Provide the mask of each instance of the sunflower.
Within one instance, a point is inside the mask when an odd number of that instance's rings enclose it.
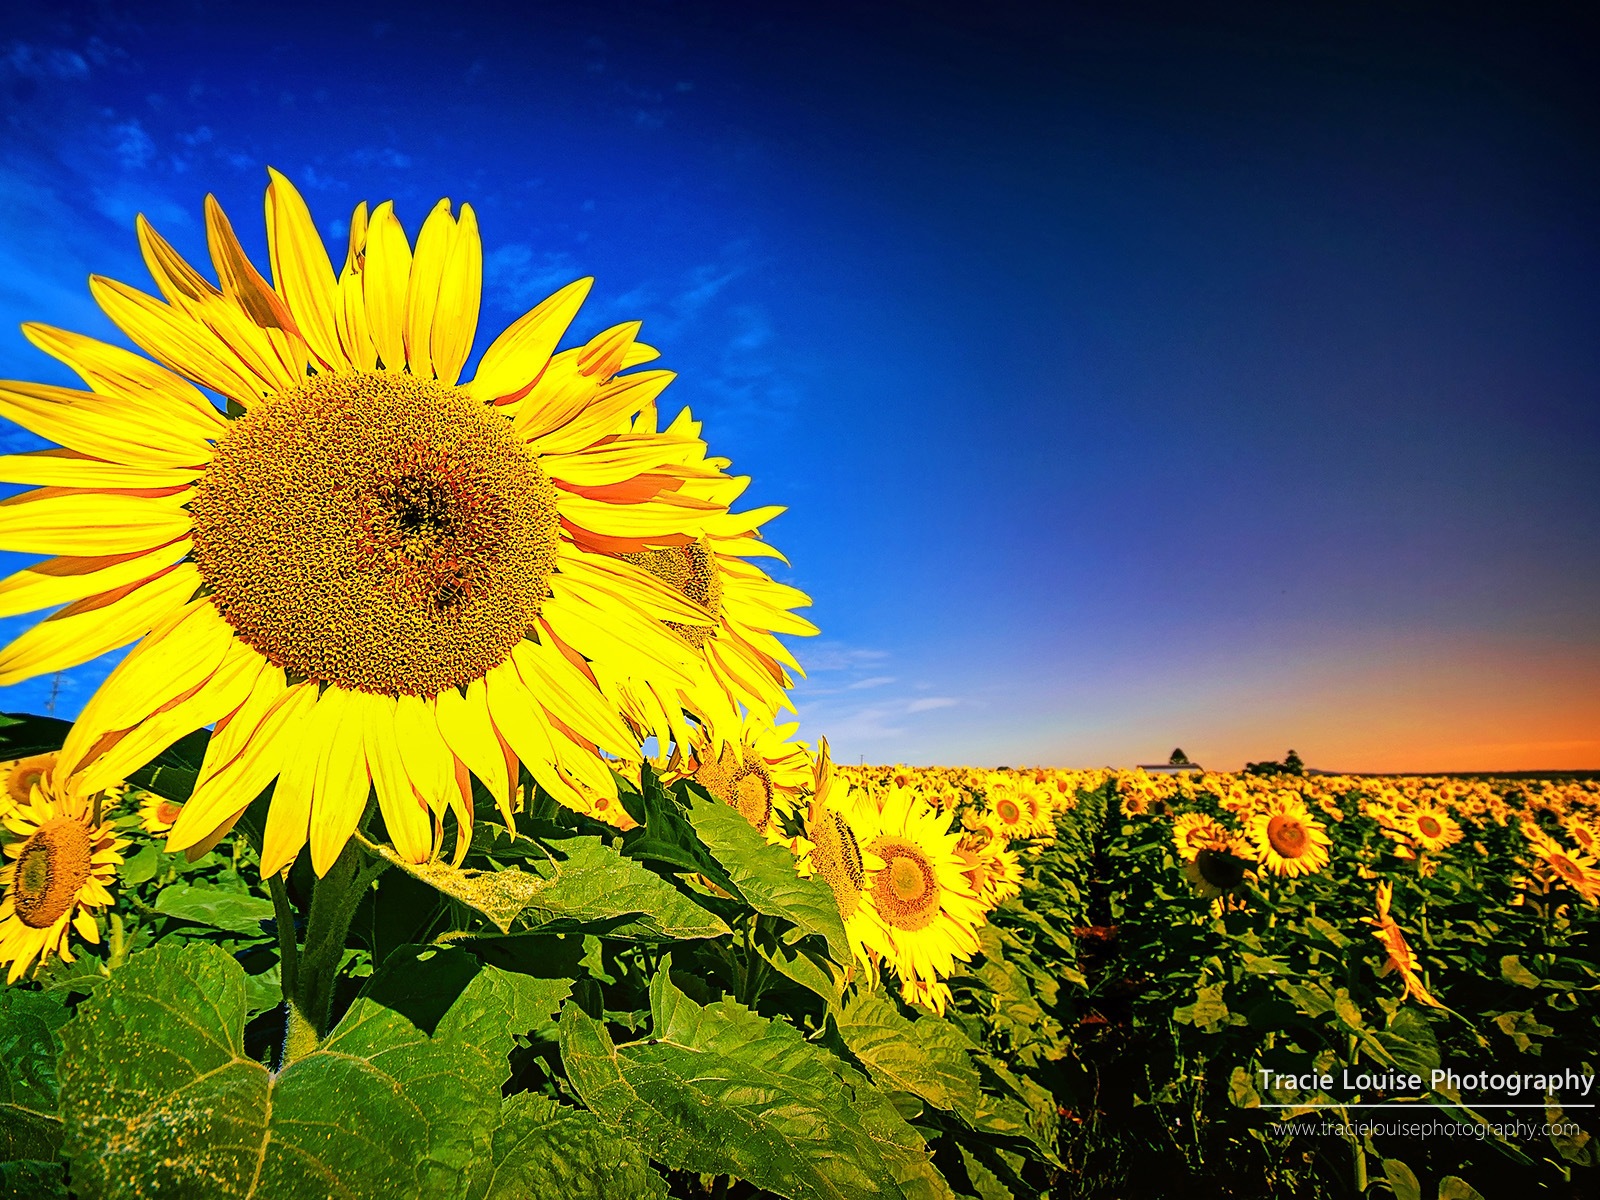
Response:
[[[1544,870],[1557,878],[1591,904],[1600,903],[1600,868],[1593,857],[1580,851],[1567,848],[1530,821],[1524,819],[1523,829],[1528,842],[1537,855]]]
[[[58,756],[57,752],[52,751],[0,763],[0,776],[4,779],[5,801],[18,806],[30,802],[33,788],[53,772]]]
[[[1440,850],[1461,841],[1464,835],[1460,825],[1442,807],[1427,806],[1413,809],[1402,818],[1402,831],[1424,850],[1432,852]]]
[[[987,815],[998,832],[1007,838],[1018,838],[1026,836],[1030,830],[1032,817],[1030,807],[1016,789],[1002,781],[990,783],[987,798]]]
[[[1187,812],[1179,816],[1174,823],[1173,840],[1180,856],[1185,862],[1192,862],[1201,850],[1214,844],[1227,842],[1231,836],[1226,828],[1205,813]]]
[[[159,834],[169,831],[183,811],[183,804],[152,793],[145,793],[140,801],[139,812],[141,826],[146,833]]]
[[[1328,864],[1330,840],[1323,825],[1311,816],[1298,796],[1287,794],[1275,797],[1248,820],[1248,833],[1262,865],[1275,874],[1293,876],[1318,872]]]
[[[784,820],[797,812],[801,795],[814,781],[814,767],[806,744],[788,740],[799,727],[793,723],[774,727],[755,714],[746,714],[737,742],[723,745],[720,754],[712,755],[711,736],[701,728],[691,734],[692,757],[685,772],[717,799],[739,810],[756,830],[781,835]]]
[[[789,610],[811,604],[804,592],[774,581],[747,559],[764,556],[788,561],[762,538],[758,527],[785,510],[772,506],[738,514],[726,510],[748,483],[748,478],[726,476],[727,459],[707,459],[700,425],[685,408],[659,438],[683,449],[675,462],[656,468],[673,479],[676,493],[686,502],[697,499],[707,508],[700,537],[647,550],[619,553],[619,557],[662,580],[701,614],[695,622],[668,622],[668,628],[693,650],[700,668],[693,685],[671,694],[638,678],[602,680],[637,725],[655,735],[661,744],[686,741],[685,709],[709,729],[715,749],[738,734],[740,706],[774,724],[781,709],[794,709],[787,695],[799,663],[774,634],[815,635],[817,627]],[[634,437],[656,437],[656,414],[653,406],[633,421]]]
[[[68,945],[72,930],[89,944],[99,944],[99,933],[92,912],[113,903],[108,890],[128,841],[116,837],[111,820],[95,823],[91,800],[76,794],[59,793],[48,779],[35,787],[28,801],[7,811],[3,825],[16,838],[3,848],[9,861],[0,871],[0,885],[5,897],[0,903],[0,963],[9,963],[7,983],[16,982],[36,960],[43,962],[53,953],[69,964],[74,960]]]
[[[864,847],[857,829],[858,822],[873,810],[870,802],[863,802],[860,793],[852,793],[833,768],[826,740],[822,738],[813,766],[814,789],[805,818],[806,836],[795,843],[806,848],[796,865],[799,874],[820,876],[833,893],[855,960],[864,966],[872,966],[867,942],[873,918],[866,897],[874,885],[874,873],[883,867],[883,860]]]
[[[1376,917],[1370,920],[1376,927],[1374,935],[1384,947],[1388,956],[1378,974],[1385,975],[1392,971],[1399,971],[1405,985],[1401,1000],[1412,997],[1431,1007],[1445,1007],[1428,992],[1417,973],[1417,960],[1397,923],[1390,914],[1393,885],[1386,880],[1377,884]]]
[[[962,833],[955,850],[964,864],[964,872],[971,887],[986,909],[992,910],[1008,900],[1020,894],[1024,873],[1021,862],[1016,852],[1010,849],[1004,837],[994,832],[991,826],[986,823]]]
[[[1223,901],[1239,892],[1253,875],[1251,869],[1255,864],[1249,846],[1242,839],[1224,835],[1197,846],[1194,855],[1184,866],[1184,874],[1196,895],[1212,901]]]
[[[665,623],[702,623],[705,612],[649,572],[616,556],[698,539],[715,506],[682,492],[675,439],[628,430],[674,377],[668,371],[621,372],[657,357],[626,323],[553,356],[592,282],[580,279],[539,304],[488,345],[473,380],[459,382],[476,330],[483,254],[473,210],[439,202],[411,246],[390,203],[355,209],[345,263],[337,276],[301,196],[275,171],[266,198],[272,284],[248,261],[220,207],[208,196],[205,222],[218,285],[201,276],[140,217],[139,241],[162,298],[95,276],[90,290],[114,323],[157,361],[57,328],[24,326],[28,338],[81,374],[90,391],[26,383],[0,384],[0,412],[63,448],[0,458],[0,480],[40,486],[0,504],[0,548],[59,555],[0,583],[0,616],[65,604],[0,652],[0,684],[68,667],[137,642],[85,707],[63,750],[57,778],[81,771],[88,790],[121,778],[187,732],[216,723],[194,792],[168,837],[171,850],[196,846],[232,826],[252,798],[276,779],[261,855],[264,875],[284,869],[309,840],[313,867],[324,874],[356,827],[372,789],[396,852],[419,863],[433,854],[442,813],[454,813],[458,856],[470,835],[473,775],[510,819],[521,765],[556,799],[582,808],[586,793],[616,796],[605,754],[636,759],[639,740],[598,687],[598,676],[643,678],[664,692],[695,686],[696,655]],[[228,401],[220,412],[201,387]]]
[[[975,929],[984,922],[984,907],[965,874],[965,864],[957,849],[963,834],[948,832],[949,819],[910,790],[891,786],[876,806],[863,806],[860,831],[866,849],[884,864],[871,873],[871,886],[864,899],[875,917],[868,930],[868,945],[893,965],[902,982],[934,982],[953,973],[955,961],[968,959],[979,947]]]

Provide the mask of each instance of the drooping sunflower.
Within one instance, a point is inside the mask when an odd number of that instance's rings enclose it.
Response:
[[[1592,856],[1566,846],[1542,830],[1525,817],[1522,826],[1527,841],[1537,856],[1537,862],[1549,876],[1554,876],[1590,904],[1600,903],[1600,866]]]
[[[1287,794],[1274,797],[1248,820],[1248,834],[1255,846],[1259,860],[1266,869],[1280,875],[1293,876],[1318,872],[1330,861],[1331,841],[1324,826],[1312,816],[1298,796]]]
[[[1228,835],[1225,830],[1223,835],[1195,847],[1195,855],[1185,863],[1183,871],[1195,894],[1214,902],[1224,902],[1238,893],[1252,876],[1254,858],[1248,845],[1243,839]]]
[[[1024,873],[1021,861],[1016,852],[1009,847],[1005,838],[997,833],[987,821],[961,834],[955,850],[965,865],[964,872],[972,889],[988,911],[1020,894]]]
[[[1197,812],[1185,812],[1175,820],[1173,830],[1173,841],[1180,857],[1187,862],[1193,862],[1199,852],[1206,847],[1227,842],[1231,836],[1228,830],[1213,818],[1206,814]]]
[[[1401,1001],[1413,996],[1423,1004],[1433,1007],[1445,1007],[1428,992],[1417,973],[1418,962],[1397,922],[1391,917],[1392,884],[1386,880],[1377,884],[1376,917],[1371,920],[1375,926],[1374,935],[1384,947],[1388,957],[1379,971],[1380,976],[1395,970],[1401,975],[1404,985]]]
[[[1413,808],[1401,818],[1403,831],[1422,849],[1431,852],[1436,852],[1461,841],[1464,835],[1460,825],[1443,808],[1431,806]]]
[[[790,740],[799,727],[793,723],[774,727],[759,715],[746,714],[736,741],[723,744],[719,753],[714,752],[712,736],[701,727],[691,733],[691,757],[684,771],[716,798],[737,809],[760,832],[781,835],[783,821],[797,813],[803,792],[814,784],[815,770],[809,748],[803,743]]]
[[[858,827],[865,849],[882,861],[882,866],[871,873],[872,884],[864,899],[875,917],[868,930],[868,945],[892,965],[902,981],[919,980],[931,983],[952,974],[956,960],[966,961],[978,948],[976,929],[984,922],[984,907],[965,874],[966,865],[957,849],[963,833],[949,831],[949,817],[930,806],[913,790],[890,787],[874,806],[863,806]]]
[[[0,480],[40,486],[0,504],[0,548],[59,556],[0,582],[0,616],[66,604],[0,652],[0,685],[63,668],[138,642],[85,707],[63,750],[57,777],[81,771],[90,790],[122,777],[188,731],[216,723],[194,793],[168,837],[174,851],[215,839],[276,778],[260,866],[267,875],[286,867],[308,841],[318,874],[333,864],[374,789],[389,837],[400,855],[421,862],[436,851],[443,813],[455,813],[458,855],[472,817],[470,776],[478,776],[507,817],[516,799],[519,763],[555,798],[581,807],[586,794],[616,795],[603,754],[636,758],[639,742],[598,687],[597,672],[644,678],[665,690],[693,686],[698,663],[663,622],[696,623],[704,614],[650,573],[616,556],[698,538],[708,509],[661,466],[682,453],[672,439],[629,431],[672,378],[668,371],[622,372],[657,356],[624,324],[552,357],[590,286],[581,279],[544,301],[493,340],[471,382],[459,381],[476,329],[483,253],[471,206],[436,205],[412,247],[390,203],[355,209],[345,263],[337,276],[301,196],[274,171],[266,198],[271,284],[249,263],[220,207],[208,196],[205,221],[218,284],[203,278],[140,217],[139,239],[161,299],[97,276],[90,288],[111,319],[156,361],[73,333],[30,324],[26,336],[82,375],[90,391],[26,383],[0,384],[0,412],[62,448],[0,458]],[[227,400],[221,412],[200,388]]]
[[[91,945],[100,942],[93,912],[113,903],[108,887],[113,883],[127,840],[117,838],[111,820],[94,821],[93,803],[79,792],[58,792],[49,779],[35,785],[28,802],[9,809],[2,822],[14,839],[3,848],[8,861],[0,870],[0,964],[9,964],[7,984],[19,979],[35,961],[45,961],[53,953],[69,964],[74,959],[68,944],[72,931]]]

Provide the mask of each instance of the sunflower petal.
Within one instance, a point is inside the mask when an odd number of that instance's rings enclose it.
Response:
[[[309,837],[313,868],[318,877],[324,876],[338,858],[359,823],[365,808],[371,783],[364,751],[364,710],[357,693],[332,686],[325,691],[318,707],[319,718],[333,726],[322,745],[312,787],[313,795],[309,826]]]
[[[175,416],[174,406],[141,398],[102,395],[47,385],[10,381],[0,384],[0,414],[41,436],[92,457],[135,466],[202,466],[212,458],[212,445]]]
[[[191,524],[189,514],[182,506],[191,492],[186,489],[176,495],[155,498],[106,492],[43,488],[0,501],[0,549],[34,553],[92,556],[147,551],[188,535]]]
[[[368,333],[386,372],[401,372],[406,366],[407,291],[412,268],[412,256],[409,243],[390,201],[384,201],[373,213],[366,230],[360,278]]]
[[[433,313],[430,340],[430,350],[434,374],[444,384],[454,386],[470,353],[478,319],[482,292],[482,246],[475,213],[470,205],[464,203],[439,285],[437,305]]]
[[[290,181],[270,166],[265,206],[269,254],[276,291],[282,297],[312,352],[328,367],[338,372],[348,369],[352,364],[341,343],[335,314],[338,284],[330,258],[303,199]]]
[[[202,438],[213,438],[226,429],[226,423],[211,401],[184,378],[136,353],[72,332],[37,323],[25,323],[21,330],[32,344],[67,365],[82,377],[91,390],[99,394],[146,402],[152,407],[158,407]]]
[[[474,379],[465,386],[470,395],[486,404],[522,397],[534,385],[546,368],[561,338],[566,332],[593,284],[593,277],[584,277],[564,287],[540,303],[506,329],[485,351]]]
[[[428,861],[433,851],[433,824],[428,807],[413,786],[400,751],[396,729],[396,700],[386,696],[361,694],[365,755],[385,824],[396,852],[407,861],[418,864]]]
[[[198,570],[189,564],[181,564],[149,578],[113,589],[77,603],[30,627],[0,652],[0,686],[7,686],[41,674],[68,669],[137,640],[191,598],[201,583]]]
[[[439,730],[450,749],[483,783],[498,805],[508,804],[511,794],[511,782],[507,776],[506,763],[489,714],[484,681],[481,677],[468,685],[465,696],[455,689],[447,689],[435,698],[435,711]]]
[[[187,486],[204,472],[200,466],[180,467],[131,466],[89,457],[76,451],[57,448],[0,456],[0,482],[80,489],[161,489]]]
[[[185,556],[190,548],[187,539],[181,539],[150,552],[91,557],[59,557],[35,564],[0,581],[0,618],[76,601],[143,582]]]

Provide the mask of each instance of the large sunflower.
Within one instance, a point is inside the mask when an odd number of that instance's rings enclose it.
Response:
[[[1292,794],[1276,796],[1248,820],[1248,834],[1256,848],[1259,860],[1266,869],[1280,875],[1293,876],[1318,872],[1329,863],[1331,841],[1324,826],[1311,815],[1300,798]]]
[[[89,791],[122,777],[188,731],[216,723],[194,793],[168,837],[172,850],[211,841],[275,778],[261,865],[267,875],[285,868],[309,839],[314,869],[325,873],[358,824],[372,789],[397,853],[420,862],[437,850],[442,813],[454,811],[463,850],[475,774],[507,816],[516,800],[519,763],[556,798],[583,808],[616,788],[601,752],[636,758],[638,741],[596,685],[597,671],[645,678],[665,690],[694,684],[694,653],[662,623],[703,620],[699,610],[648,572],[615,556],[699,537],[708,508],[657,467],[682,453],[669,439],[629,430],[673,377],[668,371],[620,372],[656,356],[623,324],[552,358],[591,281],[568,285],[513,324],[488,347],[471,382],[458,381],[477,327],[482,254],[474,213],[439,202],[411,247],[390,203],[354,211],[346,260],[337,276],[299,193],[275,171],[265,198],[272,284],[249,263],[219,206],[208,196],[205,222],[218,285],[191,268],[141,217],[138,237],[162,299],[96,276],[90,288],[111,319],[157,362],[73,333],[27,325],[29,339],[79,372],[91,391],[23,383],[0,384],[0,412],[63,448],[0,459],[0,480],[42,485],[0,505],[0,548],[59,555],[0,584],[0,615],[67,604],[0,653],[0,684],[71,666],[133,641],[138,643],[85,707],[64,748],[57,775],[81,771]],[[221,412],[200,388],[226,399]]]
[[[69,939],[72,932],[93,945],[100,941],[92,910],[112,904],[108,886],[113,882],[127,841],[116,837],[111,820],[95,821],[92,799],[83,798],[81,792],[58,793],[48,780],[35,786],[27,803],[14,806],[4,815],[4,825],[14,839],[3,848],[9,861],[0,871],[0,964],[9,964],[7,983],[15,982],[37,960],[41,962],[53,954],[70,963]]]
[[[868,945],[892,963],[902,981],[920,980],[930,982],[952,974],[956,960],[965,960],[978,950],[976,930],[984,921],[984,906],[965,873],[968,865],[958,851],[963,832],[949,832],[949,817],[930,806],[913,790],[891,787],[882,795],[876,812],[865,811],[861,831],[865,848],[884,863],[872,875],[871,887],[865,898],[875,918],[868,935]]]

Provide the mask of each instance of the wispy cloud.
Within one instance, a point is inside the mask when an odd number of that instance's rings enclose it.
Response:
[[[485,255],[483,273],[485,289],[496,302],[509,310],[523,311],[538,303],[555,291],[585,274],[571,255],[563,251],[535,251],[532,246],[522,243],[511,243],[496,247]]]
[[[955,699],[950,697],[927,697],[911,701],[906,707],[906,713],[913,714],[954,706],[959,702]]]

